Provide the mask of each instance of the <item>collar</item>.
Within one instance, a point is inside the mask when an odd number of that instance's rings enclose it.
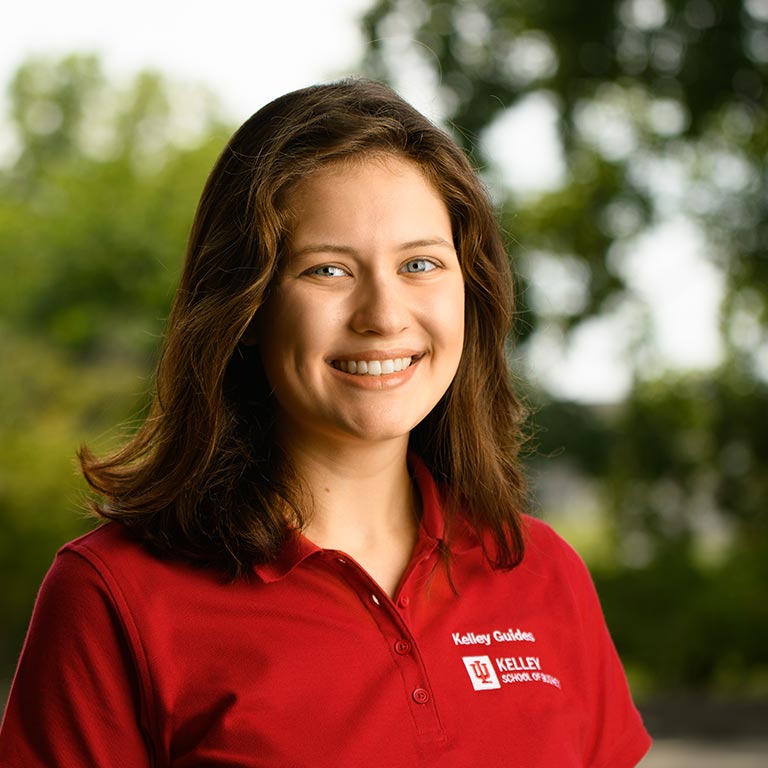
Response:
[[[419,538],[424,536],[436,542],[446,542],[452,554],[463,554],[481,543],[466,521],[463,515],[454,515],[450,525],[445,513],[446,501],[426,464],[417,455],[410,453],[408,457],[408,464],[421,496],[422,514]]]
[[[421,518],[417,540],[414,550],[414,555],[434,550],[442,541],[447,543],[452,554],[462,554],[479,545],[479,540],[463,517],[457,517],[449,532],[444,512],[445,501],[430,471],[421,459],[414,454],[408,453],[408,464],[421,498]],[[327,551],[312,542],[296,529],[291,529],[282,550],[275,560],[254,566],[254,571],[266,583],[278,581],[286,576],[307,558]]]

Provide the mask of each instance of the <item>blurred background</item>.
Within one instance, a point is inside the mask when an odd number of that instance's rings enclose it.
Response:
[[[74,452],[82,442],[104,451],[134,427],[148,401],[153,367],[197,199],[208,171],[232,130],[265,102],[288,90],[342,75],[363,74],[386,80],[466,147],[494,197],[518,278],[518,323],[508,357],[534,410],[530,466],[541,514],[588,560],[634,693],[659,744],[644,765],[765,765],[768,760],[768,113],[768,0],[284,0],[280,3],[220,1],[204,8],[181,2],[29,1],[6,11],[0,37],[0,75],[4,91],[0,120],[0,589],[0,703],[5,697],[40,581],[60,544],[92,526],[82,513],[84,488],[74,468]]]

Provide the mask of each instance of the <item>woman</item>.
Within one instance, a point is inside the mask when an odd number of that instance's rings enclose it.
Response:
[[[517,462],[522,412],[509,384],[503,347],[513,314],[508,264],[486,195],[462,152],[449,138],[382,84],[346,81],[296,91],[268,104],[237,131],[213,169],[198,208],[157,374],[154,406],[142,429],[121,451],[102,459],[81,451],[83,474],[103,499],[95,510],[110,522],[61,549],[41,589],[0,734],[0,765],[210,766],[633,766],[650,744],[632,701],[587,571],[574,552],[545,525],[524,515],[525,489]]]

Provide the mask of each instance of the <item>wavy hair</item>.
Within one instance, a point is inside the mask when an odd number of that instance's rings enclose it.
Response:
[[[410,434],[410,447],[422,458],[444,490],[448,503],[447,532],[458,510],[489,544],[485,552],[494,567],[511,568],[521,560],[524,548],[520,516],[526,502],[525,484],[519,461],[524,413],[510,382],[504,347],[513,317],[512,277],[489,198],[462,149],[443,132],[384,84],[356,78],[302,89],[278,98],[253,115],[233,135],[214,166],[203,191],[191,229],[185,263],[172,308],[155,377],[155,395],[148,417],[129,442],[108,456],[97,457],[83,445],[79,453],[81,471],[100,499],[91,505],[98,516],[119,521],[136,530],[149,545],[163,553],[238,574],[277,557],[291,525],[302,526],[311,514],[311,501],[295,471],[274,440],[274,404],[257,349],[242,339],[264,302],[279,270],[291,221],[285,197],[297,182],[331,163],[386,153],[415,162],[440,194],[448,209],[465,285],[465,343],[457,375],[440,402]]]

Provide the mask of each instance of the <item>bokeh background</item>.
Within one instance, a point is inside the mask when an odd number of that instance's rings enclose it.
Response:
[[[5,90],[0,127],[0,589],[0,702],[10,681],[39,584],[59,545],[93,525],[82,515],[84,488],[73,465],[79,443],[106,450],[134,427],[148,401],[153,367],[198,195],[208,171],[231,130],[269,99],[287,90],[342,75],[363,74],[386,80],[466,146],[494,197],[518,278],[518,323],[508,356],[533,409],[529,463],[540,513],[574,544],[589,564],[637,700],[655,737],[725,743],[735,767],[745,744],[768,743],[768,83],[768,0],[292,0],[209,4],[32,0],[5,12],[0,39],[0,76]]]

